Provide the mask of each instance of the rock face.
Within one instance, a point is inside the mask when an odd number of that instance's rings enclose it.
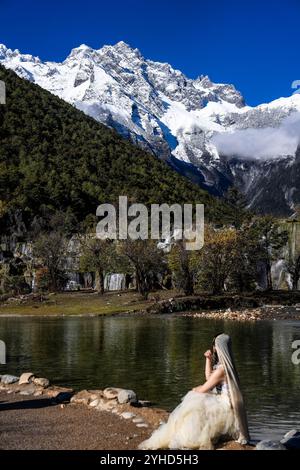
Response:
[[[246,106],[242,95],[231,85],[214,83],[204,74],[193,80],[168,64],[146,60],[138,50],[123,42],[96,50],[84,45],[74,49],[62,63],[44,62],[37,57],[8,49],[0,44],[0,63],[13,70],[21,77],[37,84],[67,101],[100,122],[116,129],[119,133],[164,159],[175,169],[215,194],[222,195],[232,183],[245,193],[252,208],[283,214],[292,214],[294,205],[300,202],[300,152],[297,148],[300,125],[300,95],[297,94],[255,107]]]

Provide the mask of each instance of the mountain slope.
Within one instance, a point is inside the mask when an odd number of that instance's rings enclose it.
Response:
[[[0,61],[5,67],[13,69],[18,75],[37,84],[60,97],[99,121],[115,129],[122,135],[150,151],[204,188],[217,195],[222,195],[232,183],[245,193],[251,207],[261,211],[270,211],[270,206],[266,201],[270,192],[280,199],[280,204],[271,208],[274,213],[289,214],[300,200],[298,194],[298,183],[295,191],[288,183],[288,176],[292,166],[297,165],[295,156],[300,134],[300,95],[295,95],[253,108],[245,105],[242,95],[231,85],[213,83],[207,76],[201,76],[194,80],[188,78],[181,72],[172,68],[169,64],[146,60],[137,49],[132,48],[122,41],[113,46],[105,46],[98,50],[83,45],[72,50],[70,54],[62,63],[42,62],[39,58],[0,46]],[[279,182],[272,191],[270,177]],[[280,177],[283,171],[285,182],[281,184]],[[268,193],[264,192],[267,180]]]
[[[218,218],[226,206],[169,168],[167,164],[129,142],[114,131],[95,121],[57,97],[37,86],[18,77],[15,73],[0,66],[0,80],[5,81],[7,90],[7,103],[0,106],[0,217],[2,234],[11,226],[17,233],[25,232],[35,222],[46,214],[62,211],[70,215],[76,226],[90,214],[95,215],[97,204],[105,202],[117,202],[119,195],[126,195],[132,200],[143,203],[166,203],[201,202],[206,204],[207,217]]]

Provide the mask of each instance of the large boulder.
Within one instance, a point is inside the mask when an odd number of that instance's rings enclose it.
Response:
[[[14,376],[12,375],[6,374],[1,376],[1,383],[6,385],[15,383],[19,381],[19,377]]]
[[[286,450],[286,449],[283,444],[279,441],[267,440],[261,440],[256,446],[256,450]]]
[[[292,430],[287,433],[286,433],[281,441],[281,445],[282,443],[286,449],[291,450],[300,450],[300,432],[296,430]]]
[[[135,392],[131,390],[121,389],[123,390],[120,390],[117,397],[118,401],[119,404],[132,403],[136,403],[137,401],[137,397]]]
[[[34,378],[33,381],[34,384],[43,388],[45,388],[49,387],[50,383],[50,381],[46,378]]]
[[[35,375],[31,372],[26,372],[21,375],[19,381],[19,385],[28,384],[32,382],[33,382],[34,376]]]

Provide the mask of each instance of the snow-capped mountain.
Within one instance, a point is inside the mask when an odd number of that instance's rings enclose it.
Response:
[[[208,77],[202,75],[193,80],[167,64],[144,59],[140,52],[121,41],[113,46],[105,46],[98,50],[83,45],[72,50],[69,56],[61,63],[43,62],[37,57],[8,49],[0,44],[0,63],[13,70],[21,77],[37,84],[72,104],[97,120],[111,127],[166,160],[175,168],[215,194],[223,194],[232,183],[239,188],[248,196],[249,204],[254,208],[281,214],[290,214],[300,199],[300,153],[297,149],[300,135],[300,95],[297,94],[255,107],[246,106],[242,95],[231,85],[213,83]]]

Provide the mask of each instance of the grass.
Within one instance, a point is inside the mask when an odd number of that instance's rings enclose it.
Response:
[[[76,292],[66,292],[55,294],[51,294],[48,299],[42,302],[30,300],[20,304],[5,301],[0,303],[0,315],[35,315],[39,316],[64,315],[87,315],[91,314],[98,315],[109,315],[109,314],[130,312],[142,310],[154,303],[153,294],[149,296],[149,300],[142,299],[140,295],[133,291],[107,292],[102,296],[93,292],[81,291]],[[161,299],[172,297],[172,291],[160,291],[158,295]]]

